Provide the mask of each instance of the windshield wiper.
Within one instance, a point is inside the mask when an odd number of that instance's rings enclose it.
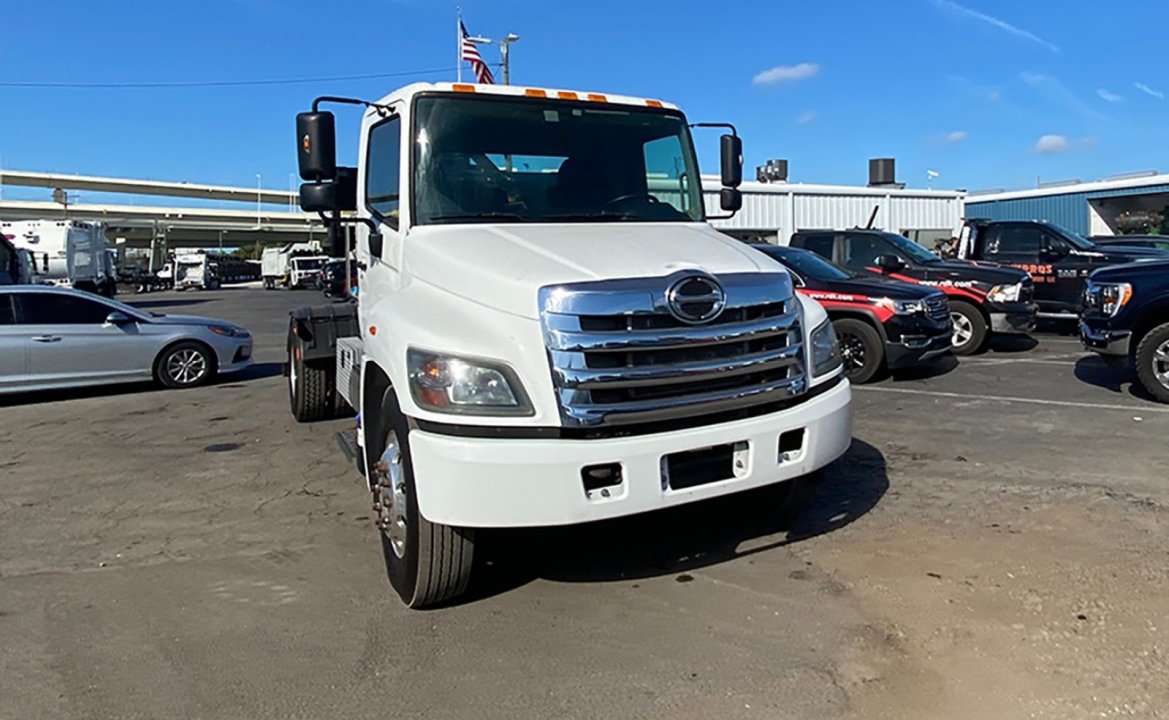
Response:
[[[603,212],[585,213],[575,213],[538,216],[537,221],[564,221],[583,220],[616,221],[638,219],[639,215],[628,213]]]
[[[507,220],[523,222],[529,221],[529,218],[514,213],[500,212],[480,212],[476,213],[448,214],[432,216],[428,219],[431,221],[458,220]]]

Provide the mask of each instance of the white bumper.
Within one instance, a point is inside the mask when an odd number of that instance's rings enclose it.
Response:
[[[650,511],[724,495],[792,479],[814,472],[843,454],[851,442],[850,386],[844,379],[837,386],[792,408],[755,418],[671,432],[601,440],[557,439],[491,439],[458,437],[414,430],[409,436],[420,513],[433,522],[463,527],[495,527],[575,524]],[[684,489],[663,488],[662,458],[669,454],[746,441],[746,465],[731,478]],[[623,481],[604,496],[599,492],[585,493],[581,468],[603,463],[620,463]],[[804,429],[802,449],[781,462],[778,436],[788,431]]]

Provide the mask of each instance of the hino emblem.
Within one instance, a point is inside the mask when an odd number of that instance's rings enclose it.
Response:
[[[673,283],[666,291],[667,306],[671,314],[680,321],[687,324],[700,324],[712,321],[720,315],[726,304],[726,296],[723,287],[712,276],[694,274],[685,276]]]

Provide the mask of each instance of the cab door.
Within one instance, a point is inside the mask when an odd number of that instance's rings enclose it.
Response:
[[[1049,299],[1048,303],[1039,302],[1041,311],[1045,314],[1078,315],[1080,310],[1082,292],[1086,278],[1095,269],[1100,266],[1092,257],[1079,254],[1067,240],[1055,233],[1041,230],[1041,242],[1040,261],[1049,278],[1046,283]],[[1038,301],[1038,287],[1038,281],[1036,287]]]
[[[1057,312],[1058,302],[1054,265],[1044,250],[1044,230],[1032,223],[996,223],[988,228],[978,257],[984,260],[1014,267],[1025,271],[1031,275],[1035,285],[1035,300],[1043,312]]]

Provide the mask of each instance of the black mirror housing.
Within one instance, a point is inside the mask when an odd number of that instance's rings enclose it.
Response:
[[[904,261],[897,255],[887,254],[876,257],[876,263],[880,269],[885,271],[894,272],[901,270],[905,267]]]
[[[310,182],[301,185],[299,194],[301,208],[307,212],[335,212],[355,211],[357,206],[357,172],[355,168],[338,166],[335,170],[335,179],[330,182]]]
[[[729,187],[725,187],[720,190],[720,209],[726,212],[736,212],[740,210],[742,206],[742,192],[736,188]]]
[[[333,113],[326,111],[298,113],[296,121],[297,127],[298,165],[300,177],[304,180],[314,182],[333,180],[337,175],[336,158],[335,120]]]
[[[726,188],[738,188],[742,181],[742,172],[743,160],[741,139],[737,135],[725,134],[720,138],[721,184]]]

